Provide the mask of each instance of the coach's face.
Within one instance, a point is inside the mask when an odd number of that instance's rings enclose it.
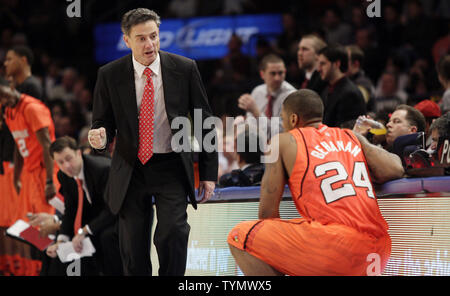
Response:
[[[155,21],[149,21],[138,24],[132,27],[128,35],[126,33],[124,36],[124,40],[128,48],[132,50],[133,55],[136,60],[143,65],[148,66],[156,59],[158,52],[160,48],[159,29]]]
[[[81,150],[73,150],[69,147],[65,147],[61,152],[54,152],[53,157],[58,166],[62,172],[66,174],[67,176],[72,177],[78,176],[81,170],[82,164],[82,157]]]

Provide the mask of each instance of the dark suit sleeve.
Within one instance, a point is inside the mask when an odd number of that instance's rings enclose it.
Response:
[[[205,118],[212,116],[212,112],[208,103],[206,92],[198,69],[194,60],[192,63],[190,84],[191,114],[192,118],[194,118],[194,109],[202,109],[202,123]],[[199,177],[201,181],[217,181],[218,173],[218,158],[217,149],[212,152],[208,152],[203,148],[199,155]],[[202,138],[198,139],[199,135],[195,135],[200,142],[208,133],[215,133],[215,128],[211,129],[202,129]],[[218,143],[216,142],[216,148]]]
[[[84,171],[87,189],[91,199],[91,205],[92,209],[91,214],[87,221],[83,223],[88,225],[90,230],[94,236],[108,226],[115,222],[115,217],[110,211],[103,198],[109,175],[109,171],[111,164],[111,160],[103,157],[88,155],[83,155],[84,165]]]
[[[99,232],[110,225],[116,222],[116,218],[111,212],[103,199],[104,193],[108,179],[109,169],[109,165],[107,168],[103,168],[101,174],[98,176],[96,176],[95,183],[96,189],[99,191],[94,192],[92,198],[102,208],[99,214],[91,220],[88,224],[91,231],[94,236]]]
[[[108,88],[106,83],[105,72],[101,67],[98,72],[97,80],[95,85],[93,103],[93,108],[92,129],[96,129],[102,127],[106,128],[107,136],[107,143],[111,143],[115,135],[116,129],[116,125],[112,106]]]
[[[67,176],[66,178],[60,170],[57,175],[58,180],[61,185],[59,192],[64,196],[64,201],[65,209],[64,214],[62,217],[62,223],[60,227],[60,234],[67,235],[65,236],[73,237],[75,231],[73,230],[76,213],[77,207],[77,192],[71,192],[74,190],[70,190],[70,185]]]

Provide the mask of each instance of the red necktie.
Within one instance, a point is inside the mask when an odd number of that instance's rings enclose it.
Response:
[[[84,192],[82,186],[82,180],[78,179],[76,179],[76,180],[78,187],[78,206],[76,215],[74,223],[74,235],[76,235],[79,228],[80,229],[81,228],[82,218],[82,210],[83,206]]]
[[[309,80],[310,79],[305,78],[305,79],[302,84],[301,87],[301,89],[303,89],[307,87]]]
[[[273,103],[274,97],[272,95],[268,94],[267,97],[268,98],[268,102],[265,114],[266,114],[266,117],[271,118],[272,116]]]
[[[153,136],[154,114],[154,89],[153,82],[151,76],[152,71],[148,68],[144,69],[144,74],[146,77],[146,82],[139,114],[139,144],[138,157],[142,164],[144,164],[152,157],[153,153]]]

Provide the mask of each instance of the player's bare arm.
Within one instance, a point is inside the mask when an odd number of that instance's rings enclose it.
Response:
[[[279,218],[279,206],[287,179],[283,162],[282,153],[288,143],[289,139],[286,134],[274,136],[271,140],[269,154],[279,154],[277,155],[269,155],[269,159],[274,159],[275,161],[270,163],[266,163],[264,177],[263,175],[261,186],[261,192],[259,210],[259,219],[275,218]]]
[[[378,183],[383,183],[394,179],[398,179],[403,177],[405,172],[400,158],[395,154],[389,152],[384,149],[379,147],[372,144],[363,136],[357,133],[355,133],[360,142],[369,167],[374,181]]]
[[[21,187],[21,183],[20,179],[23,166],[23,157],[21,156],[17,146],[16,144],[14,147],[13,161],[14,163],[13,180],[14,186],[17,193],[18,194],[20,193]]]
[[[43,149],[43,153],[44,163],[46,171],[46,178],[45,195],[47,201],[54,197],[56,193],[56,189],[53,183],[53,160],[50,155],[49,150],[51,143],[50,134],[47,127],[45,127],[35,132],[38,141]]]

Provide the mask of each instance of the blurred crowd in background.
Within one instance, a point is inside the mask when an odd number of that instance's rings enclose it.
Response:
[[[215,115],[219,117],[243,115],[245,111],[239,108],[237,102],[240,95],[249,92],[261,82],[258,70],[258,62],[269,53],[276,53],[282,57],[287,68],[286,81],[298,89],[304,75],[298,65],[297,56],[299,40],[306,34],[318,34],[328,43],[357,46],[363,53],[362,68],[372,84],[375,98],[393,98],[400,104],[414,105],[427,98],[438,103],[445,91],[439,82],[436,70],[437,61],[450,50],[450,2],[445,0],[421,1],[381,0],[381,17],[369,18],[365,10],[372,2],[345,0],[274,1],[260,0],[183,0],[161,1],[152,0],[142,1],[82,1],[82,18],[69,18],[65,12],[69,2],[52,0],[35,1],[0,0],[0,76],[6,76],[4,63],[8,49],[18,45],[27,45],[33,52],[32,73],[43,87],[42,100],[50,107],[56,128],[56,137],[67,135],[77,138],[80,144],[87,144],[86,137],[92,109],[93,89],[99,64],[95,63],[93,28],[95,24],[120,21],[124,12],[137,7],[148,7],[158,12],[163,19],[202,16],[278,13],[282,14],[284,32],[273,41],[259,38],[255,57],[246,56],[241,52],[242,42],[236,35],[231,38],[228,45],[228,54],[221,59],[197,61]],[[368,111],[379,111],[376,106],[368,106]]]
[[[269,81],[262,66],[268,57],[268,64],[285,67],[287,71],[274,72],[273,76],[283,77],[281,82],[290,86],[283,89],[284,95],[296,89],[305,88],[305,83],[312,80],[301,56],[300,43],[302,39],[313,39],[315,55],[327,45],[338,44],[346,47],[339,54],[347,50],[349,61],[341,76],[350,78],[359,88],[353,87],[367,115],[388,127],[395,124],[400,127],[396,137],[424,131],[428,147],[431,142],[437,143],[439,138],[450,138],[450,113],[444,114],[450,110],[450,0],[294,0],[280,1],[258,0],[187,0],[105,1],[81,0],[81,17],[67,17],[67,7],[74,1],[48,0],[37,1],[21,0],[0,0],[0,77],[6,78],[17,90],[40,99],[49,107],[54,122],[56,138],[71,136],[89,153],[87,134],[91,124],[94,88],[98,69],[102,65],[96,62],[94,32],[95,25],[107,23],[118,23],[125,12],[138,7],[150,8],[160,14],[163,24],[166,19],[212,16],[276,13],[282,16],[283,32],[277,36],[256,36],[256,56],[244,55],[243,42],[235,33],[228,42],[228,51],[222,58],[196,61],[200,71],[214,115],[222,119],[232,116],[236,125],[252,112],[243,102],[252,100],[243,98],[257,88],[263,100],[270,100]],[[264,164],[260,163],[261,147],[254,153],[247,153],[251,149],[246,145],[243,154],[233,149],[241,137],[247,145],[252,134],[246,131],[230,138],[226,132],[219,134],[225,149],[219,156],[219,187],[259,185],[264,172]],[[21,255],[10,262],[0,260],[0,272],[16,268],[12,274],[22,274],[16,270],[22,265],[19,257],[30,258],[30,252],[18,245]],[[344,124],[336,120],[333,126],[353,128],[358,126],[357,117],[364,113],[356,113]],[[327,88],[328,99],[333,95],[337,98],[336,83],[327,78],[322,81]],[[326,111],[330,113],[344,113],[359,107],[339,99],[340,112]],[[380,3],[380,16],[368,17],[367,6]],[[25,259],[22,271],[32,273],[38,270],[37,265],[31,268]],[[8,249],[0,236],[0,255],[15,249]],[[0,155],[11,171],[12,156]],[[371,138],[380,144],[388,142],[386,136]],[[268,118],[279,115],[270,107],[270,115],[264,111]],[[405,123],[395,123],[392,119],[400,116]],[[328,53],[319,53],[332,62]],[[5,130],[0,128],[0,139]],[[4,179],[9,187],[10,180]],[[11,148],[16,144],[11,140]]]

